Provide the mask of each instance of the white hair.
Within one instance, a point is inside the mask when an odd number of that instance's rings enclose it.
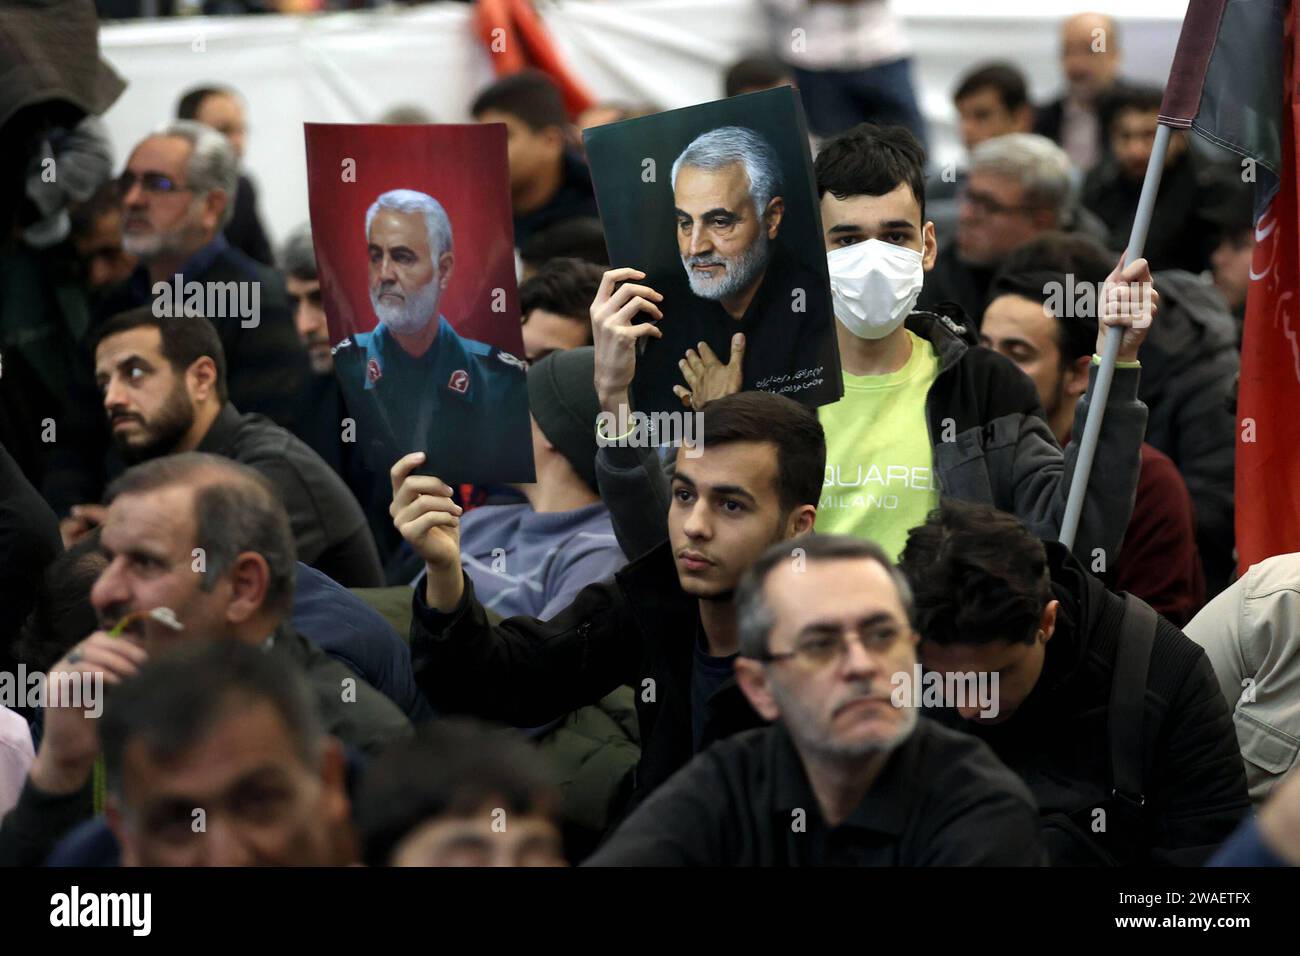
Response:
[[[381,207],[404,213],[422,213],[425,220],[431,256],[435,263],[439,257],[452,249],[452,233],[450,221],[442,205],[429,195],[411,189],[397,189],[382,193],[369,208],[365,218],[365,234],[368,242],[373,220]]]
[[[990,172],[1013,178],[1022,186],[1027,204],[1051,210],[1056,214],[1058,223],[1066,223],[1073,212],[1076,200],[1075,179],[1068,155],[1056,144],[1044,136],[1028,133],[1013,133],[985,140],[971,151],[971,172]]]
[[[189,142],[192,148],[186,171],[187,185],[197,197],[218,189],[223,191],[227,200],[218,228],[224,228],[234,215],[239,176],[238,159],[234,150],[225,136],[213,128],[193,120],[174,120],[156,129],[152,136],[178,137]]]
[[[770,200],[781,192],[783,183],[779,159],[773,147],[755,131],[744,127],[729,126],[713,129],[695,138],[676,159],[671,169],[671,184],[675,188],[680,168],[686,166],[708,170],[717,170],[738,163],[742,165],[748,178],[750,193],[759,216],[763,215]]]

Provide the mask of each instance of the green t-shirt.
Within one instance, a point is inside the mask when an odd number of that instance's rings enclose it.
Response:
[[[912,343],[912,354],[901,370],[885,375],[857,376],[844,373],[844,398],[818,410],[827,441],[826,473],[815,526],[818,532],[848,534],[874,540],[895,560],[905,545],[908,530],[924,522],[929,511],[937,506],[940,494],[933,473],[933,457],[926,417],[926,396],[939,371],[939,359],[930,342],[907,331]]]

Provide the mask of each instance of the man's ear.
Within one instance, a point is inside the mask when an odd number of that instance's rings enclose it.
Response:
[[[231,598],[226,611],[226,618],[232,623],[241,624],[253,618],[264,607],[269,586],[269,566],[264,556],[256,552],[244,551],[236,557],[228,573],[231,578]]]
[[[769,722],[778,719],[780,712],[772,693],[765,667],[761,662],[743,657],[737,657],[734,666],[737,683],[756,712]]]
[[[923,271],[929,272],[933,269],[937,256],[937,242],[935,229],[933,221],[927,221],[922,228],[923,244],[922,254],[923,260]]]
[[[1040,618],[1040,630],[1043,634],[1042,643],[1047,643],[1053,637],[1057,619],[1057,614],[1060,604],[1059,600],[1052,600],[1047,603]]]
[[[767,233],[769,240],[777,237],[784,212],[784,202],[782,197],[777,196],[770,199],[764,214],[764,219],[767,225]]]
[[[448,251],[441,254],[438,260],[439,280],[440,288],[445,289],[449,282],[452,272],[454,264],[454,257],[452,252]]]
[[[1064,387],[1068,397],[1077,398],[1085,394],[1088,388],[1089,374],[1092,359],[1091,354],[1077,357],[1064,371]]]
[[[568,144],[566,132],[561,126],[551,125],[537,131],[537,135],[541,137],[548,148],[558,155],[563,155],[565,149]]]
[[[328,825],[335,866],[351,865],[360,861],[361,855],[357,833],[352,821],[351,807],[346,784],[346,757],[342,744],[334,736],[327,736],[322,742],[320,760],[321,801],[319,812]]]
[[[806,504],[798,507],[790,514],[787,524],[787,539],[811,533],[815,524],[816,512],[815,506]]]
[[[219,230],[222,218],[230,198],[223,189],[213,189],[206,194],[203,199],[204,223],[205,227]]]
[[[216,393],[217,370],[214,360],[208,356],[201,356],[191,364],[186,373],[188,389],[192,401],[197,403],[206,401]]]

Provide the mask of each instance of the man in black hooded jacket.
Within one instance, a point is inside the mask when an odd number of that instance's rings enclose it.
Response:
[[[1140,601],[1110,593],[1059,543],[1038,541],[1013,517],[986,506],[946,500],[910,536],[899,563],[914,589],[920,660],[927,670],[944,675],[944,687],[992,686],[990,700],[949,699],[932,715],[976,735],[1027,782],[1039,805],[1045,841],[1054,865],[1140,864],[1201,865],[1251,809],[1232,718],[1202,648]]]

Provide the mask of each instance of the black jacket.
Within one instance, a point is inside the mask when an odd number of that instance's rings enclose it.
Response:
[[[1033,691],[1009,719],[997,725],[981,725],[944,712],[939,718],[983,739],[1008,766],[1022,775],[1051,824],[1049,846],[1054,862],[1200,865],[1250,811],[1244,771],[1231,715],[1205,652],[1168,621],[1159,618],[1148,674],[1143,725],[1144,784],[1146,805],[1136,826],[1126,826],[1125,810],[1113,799],[1107,718],[1124,605],[1057,543],[1047,543],[1054,596],[1060,603],[1056,631],[1047,644],[1044,669]]]
[[[607,866],[1037,866],[1044,861],[1034,801],[1022,782],[980,742],[922,719],[909,737],[891,754],[868,793],[847,819],[832,828],[823,818],[799,754],[785,727],[780,724],[741,733],[708,749],[645,801],[611,836],[586,865]]]
[[[1250,190],[1239,181],[1240,168],[1205,162],[1189,149],[1163,172],[1143,252],[1153,270],[1181,269],[1197,273],[1209,267],[1209,258],[1220,230],[1218,210],[1250,203]],[[1127,247],[1143,183],[1127,179],[1113,157],[1107,157],[1087,175],[1080,198],[1081,204],[1103,220],[1110,231],[1108,246],[1114,250]]]
[[[275,486],[288,513],[299,559],[348,587],[376,587],[383,584],[382,567],[365,517],[352,493],[316,453],[288,431],[259,415],[241,415],[232,404],[226,404],[195,450],[229,458],[256,469]]]
[[[439,714],[464,713],[525,727],[537,726],[594,702],[624,683],[633,687],[643,750],[634,781],[634,800],[653,789],[689,760],[693,754],[691,692],[694,645],[701,626],[697,601],[681,591],[670,546],[666,543],[615,574],[614,579],[586,586],[569,607],[548,621],[514,616],[492,627],[466,576],[464,597],[458,609],[447,616],[430,610],[423,601],[424,579],[416,583],[411,638],[416,680]],[[710,696],[704,721],[703,746],[741,730],[763,725],[732,678]]]
[[[269,240],[262,225],[257,209],[257,198],[255,186],[248,176],[241,173],[239,177],[234,209],[231,220],[224,229],[224,234],[231,245],[252,259],[269,267],[275,266]]]
[[[218,332],[224,352],[229,400],[245,412],[263,415],[290,428],[302,413],[302,393],[308,370],[306,354],[299,341],[282,281],[275,272],[253,261],[218,237],[211,261],[205,267],[183,274],[183,282],[220,283],[259,283],[259,310],[256,327],[243,327],[241,317],[208,317]],[[94,356],[84,349],[78,361],[67,421],[59,421],[58,440],[43,491],[56,513],[64,516],[72,504],[99,501],[108,479],[120,465],[110,453],[110,435],[100,393],[94,382]],[[96,327],[119,312],[154,301],[147,272],[142,265],[129,280],[107,291],[97,304]]]
[[[1233,390],[1240,364],[1232,316],[1218,290],[1201,278],[1178,269],[1154,273],[1155,287],[1161,297],[1160,311],[1141,353],[1143,372],[1138,395],[1150,411],[1145,441],[1172,458],[1186,484],[1195,508],[1197,541],[1205,573],[1208,598],[1226,587],[1234,569],[1234,461],[1237,430]]]
[[[46,566],[62,552],[63,548],[56,517],[24,475],[4,446],[0,443],[0,670],[14,672],[17,661],[12,649],[22,626],[32,608]]]

